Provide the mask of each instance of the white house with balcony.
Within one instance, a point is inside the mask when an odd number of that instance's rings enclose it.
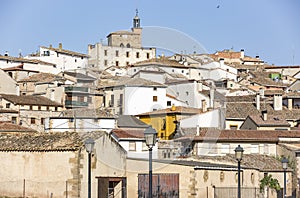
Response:
[[[103,91],[104,95],[104,102],[103,106],[111,109],[111,113],[118,115],[135,115],[160,109],[163,109],[167,107],[166,92],[166,86],[162,84],[139,78],[133,78],[123,77],[118,79],[114,82],[110,82],[105,85],[98,87],[98,90]]]

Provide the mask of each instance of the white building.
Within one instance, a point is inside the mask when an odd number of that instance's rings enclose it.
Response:
[[[39,52],[36,54],[32,54],[26,57],[26,58],[31,59],[37,59],[46,62],[52,63],[56,65],[55,69],[49,70],[45,70],[42,72],[47,72],[56,74],[63,71],[73,70],[85,68],[87,67],[88,60],[88,56],[85,54],[80,53],[64,49],[63,50],[62,43],[59,43],[59,47],[55,48],[51,45],[48,47],[42,46],[39,48]]]
[[[140,19],[137,14],[133,20],[133,26],[132,31],[118,31],[110,33],[107,37],[109,43],[105,44],[101,43],[97,43],[93,45],[88,45],[88,51],[89,59],[88,63],[89,67],[93,67],[98,69],[103,70],[111,66],[122,67],[130,65],[137,62],[149,59],[156,57],[156,48],[143,48],[141,43],[142,35],[142,29],[140,26]]]
[[[162,84],[139,78],[130,78],[122,77],[114,83],[110,82],[103,86],[98,88],[104,92],[104,107],[109,107],[114,114],[123,115],[135,115],[160,109],[163,109],[167,107],[166,94],[166,86]]]

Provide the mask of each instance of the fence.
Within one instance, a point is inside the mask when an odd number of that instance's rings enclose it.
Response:
[[[214,192],[214,198],[237,198],[237,188],[235,187],[215,187]],[[261,193],[259,188],[248,188],[242,187],[241,190],[241,197],[246,198],[264,198],[264,193]]]

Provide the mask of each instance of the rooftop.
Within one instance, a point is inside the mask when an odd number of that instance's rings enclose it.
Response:
[[[23,95],[19,96],[15,95],[4,94],[0,94],[0,98],[2,98],[16,105],[33,105],[38,106],[36,105],[47,106],[54,106],[59,107],[63,105],[49,99],[45,97],[41,96]]]
[[[58,48],[51,47],[53,46],[51,44],[49,47],[43,46],[40,47],[43,48],[54,51],[58,53],[65,54],[73,56],[83,57],[88,58],[88,55],[81,53],[76,52],[68,50],[62,48],[62,46]]]
[[[70,133],[66,132],[62,133],[60,132],[58,133],[39,133],[13,134],[0,134],[0,151],[27,151],[31,152],[38,151],[42,152],[53,151],[72,151],[76,150],[83,145],[78,133]]]
[[[139,116],[151,115],[170,114],[190,114],[192,115],[202,113],[202,109],[195,108],[189,107],[178,106],[175,106],[168,108],[154,111],[150,112],[143,113],[138,115]]]
[[[18,81],[19,82],[51,82],[55,80],[62,80],[62,77],[58,76],[54,74],[48,73],[37,73],[39,74],[35,74],[23,79]]]

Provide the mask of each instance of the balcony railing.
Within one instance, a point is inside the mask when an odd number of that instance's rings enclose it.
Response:
[[[76,101],[66,100],[65,102],[65,106],[68,107],[84,107],[88,106],[88,102],[82,102]]]
[[[68,86],[70,87],[65,87],[65,92],[73,92],[88,93],[89,92],[89,88],[87,87],[78,87]]]

